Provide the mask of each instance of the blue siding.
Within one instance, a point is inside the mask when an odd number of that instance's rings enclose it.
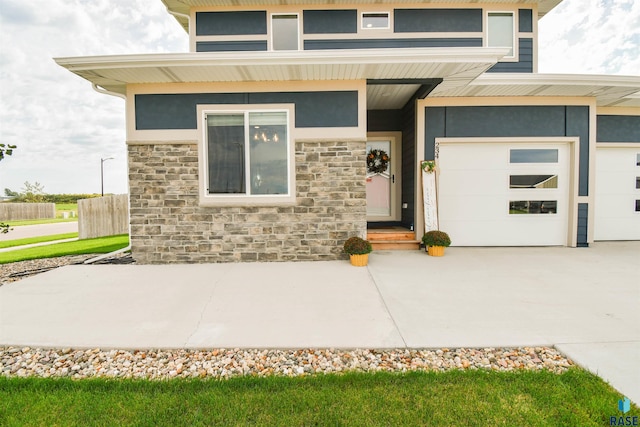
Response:
[[[640,142],[640,116],[626,116],[604,115],[599,115],[597,118],[597,142]]]
[[[295,127],[358,127],[358,91],[330,91],[327,92],[221,93],[181,94],[159,94],[135,95],[135,102],[136,130],[184,129],[197,129],[197,105],[206,104],[253,104],[276,103],[295,103]]]
[[[531,9],[519,9],[519,32],[533,32],[533,17]]]
[[[499,62],[492,67],[486,72],[512,72],[533,73],[533,38],[519,38],[519,62]]]
[[[430,159],[434,157],[435,138],[440,137],[521,137],[578,136],[580,140],[579,154],[580,158],[579,183],[579,196],[588,196],[589,192],[588,182],[589,172],[589,108],[585,106],[488,106],[484,107],[426,107],[425,130],[425,157]]]
[[[589,196],[589,184],[588,180],[589,174],[589,107],[585,106],[566,106],[566,136],[579,136],[580,140],[579,154],[580,158],[579,185],[579,196]]]
[[[237,11],[233,12],[196,12],[196,36],[219,35],[234,35],[267,34],[267,18],[266,11]]]
[[[357,33],[358,19],[357,10],[305,10],[303,13],[303,30],[304,34]]]
[[[409,32],[482,32],[483,26],[483,14],[482,9],[394,9],[394,32],[398,33]]]
[[[212,41],[206,42],[196,42],[196,52],[210,52],[233,51],[267,51],[267,41],[262,41],[235,41],[213,42]]]
[[[402,131],[402,110],[367,110],[367,132],[392,131]]]
[[[431,38],[427,39],[413,38],[404,38],[402,39],[345,39],[323,40],[305,40],[304,45],[304,50],[339,49],[361,49],[384,48],[404,48],[427,47],[482,47],[482,38]]]
[[[486,107],[446,107],[446,133],[446,137],[511,137],[534,136],[565,136],[565,106],[488,106]]]
[[[577,236],[577,247],[588,247],[588,203],[578,203],[578,213]]]

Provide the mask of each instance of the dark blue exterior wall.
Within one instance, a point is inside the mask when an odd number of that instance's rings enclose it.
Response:
[[[267,16],[266,11],[232,11],[228,12],[196,12],[196,36],[219,35],[238,35],[267,34]]]
[[[267,41],[261,41],[224,41],[216,42],[212,41],[202,42],[196,42],[196,52],[210,52],[233,51],[267,51]]]
[[[519,46],[518,62],[499,62],[492,67],[486,72],[512,72],[533,73],[533,38],[520,38],[518,42]]]
[[[577,247],[588,247],[588,242],[587,238],[588,234],[588,203],[578,203],[578,210],[577,241]]]
[[[597,117],[597,134],[596,138],[597,142],[617,142],[621,143],[628,142],[640,142],[640,116],[599,115]]]
[[[484,106],[480,107],[427,107],[425,111],[425,159],[435,158],[435,139],[439,137],[528,137],[575,136],[579,137],[579,196],[589,196],[589,107],[585,106]],[[586,228],[578,230],[578,243],[583,239],[586,245],[587,237]],[[586,210],[582,217],[586,218]]]
[[[394,14],[394,32],[398,33],[411,32],[482,32],[483,24],[483,13],[482,9],[395,9]]]
[[[305,10],[303,13],[303,30],[304,34],[357,33],[358,21],[357,10]]]
[[[328,92],[280,92],[258,93],[212,93],[190,94],[148,94],[135,96],[136,130],[183,129],[197,129],[197,105],[206,104],[255,104],[278,103],[295,103],[295,127],[358,127],[358,91],[330,91]]]
[[[304,50],[335,49],[357,49],[380,48],[401,48],[424,47],[482,47],[482,38],[404,38],[400,39],[345,39],[323,40],[304,40]]]
[[[533,32],[533,17],[531,9],[519,9],[519,32]]]

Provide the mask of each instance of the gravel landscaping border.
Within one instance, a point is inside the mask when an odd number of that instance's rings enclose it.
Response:
[[[547,347],[492,348],[474,349],[400,349],[384,350],[362,349],[351,350],[317,349],[283,350],[254,349],[166,350],[148,350],[54,349],[7,347],[0,347],[0,374],[6,377],[67,377],[77,379],[97,377],[106,378],[129,378],[159,380],[175,378],[202,378],[225,379],[242,376],[297,376],[351,372],[375,372],[444,371],[456,369],[482,369],[491,371],[544,370],[561,373],[574,366],[573,362],[555,349]]]

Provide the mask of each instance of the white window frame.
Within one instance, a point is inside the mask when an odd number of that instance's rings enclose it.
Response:
[[[362,11],[360,14],[360,29],[368,31],[383,31],[391,29],[391,15],[390,11]],[[364,26],[364,16],[368,14],[387,14],[387,27],[373,27],[369,28]]]
[[[199,138],[198,151],[200,176],[199,181],[199,206],[286,206],[295,205],[296,199],[295,158],[295,146],[293,135],[295,119],[294,114],[294,104],[257,104],[253,105],[198,105],[198,130]],[[249,126],[247,115],[252,112],[285,112],[287,116],[287,170],[288,194],[261,194],[257,195],[245,194],[209,194],[208,189],[209,176],[208,161],[208,136],[207,115],[214,114],[245,114],[245,129]],[[245,134],[245,144],[249,138],[249,134]],[[250,162],[247,156],[244,162]],[[247,174],[250,168],[246,168]]]
[[[516,13],[513,11],[507,11],[491,10],[486,12],[485,17],[486,28],[485,31],[485,47],[491,47],[489,44],[489,36],[490,16],[496,14],[508,14],[512,16],[512,55],[506,56],[502,58],[499,62],[518,62],[518,45],[517,43],[518,39],[517,30],[518,26]]]
[[[273,36],[274,35],[273,26],[274,16],[295,16],[297,23],[297,51],[301,50],[301,33],[302,35],[301,26],[301,22],[300,13],[288,12],[284,12],[280,13],[271,13],[269,23],[269,44],[270,42],[269,51],[280,51],[285,52],[294,50],[287,50],[277,49],[279,50],[274,49],[274,45]]]

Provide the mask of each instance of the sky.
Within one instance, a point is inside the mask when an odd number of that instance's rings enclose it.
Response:
[[[40,183],[48,194],[73,193],[99,193],[101,189],[101,159],[114,158],[104,162],[104,193],[127,193],[127,179],[124,99],[96,93],[89,82],[57,65],[51,58],[100,55],[188,52],[188,35],[158,0],[0,0],[0,143],[18,145],[13,155],[0,161],[0,196],[4,195],[4,189],[21,192],[25,182]],[[640,75],[640,0],[565,0],[539,22],[539,73]]]

